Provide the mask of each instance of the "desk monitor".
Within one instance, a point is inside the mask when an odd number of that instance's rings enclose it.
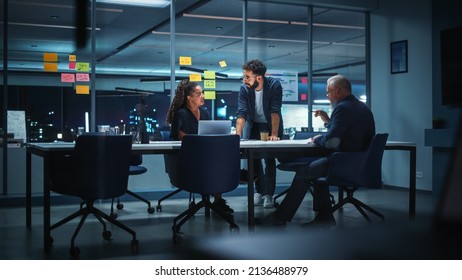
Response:
[[[198,134],[200,135],[221,134],[230,134],[231,132],[231,121],[229,120],[201,120],[199,121],[198,130]]]

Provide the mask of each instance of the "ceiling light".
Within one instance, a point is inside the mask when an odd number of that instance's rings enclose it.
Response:
[[[169,5],[170,5],[171,1],[169,0],[97,0],[97,3],[103,3],[114,4],[132,6],[139,6],[148,7],[159,8],[163,8]]]

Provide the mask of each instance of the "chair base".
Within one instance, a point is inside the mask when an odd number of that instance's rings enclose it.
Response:
[[[358,189],[356,188],[342,188],[338,191],[341,192],[345,191],[347,196],[345,197],[339,198],[339,203],[333,206],[333,207],[330,212],[333,213],[338,210],[342,210],[342,209],[344,205],[349,203],[353,205],[362,215],[368,222],[372,222],[370,218],[364,210],[366,210],[382,219],[382,222],[384,222],[385,218],[383,214],[382,214],[376,210],[357,199],[353,197],[353,193]]]
[[[230,226],[230,231],[239,231],[239,227],[234,221],[234,216],[223,212],[212,203],[210,201],[210,196],[203,196],[201,201],[192,205],[186,210],[179,215],[174,219],[172,228],[173,234],[172,240],[177,245],[182,239],[180,234],[182,233],[180,230],[181,226],[198,212],[200,209],[205,208],[206,212],[206,217],[210,216],[209,215],[209,210],[211,210],[225,220]]]
[[[151,202],[148,200],[133,192],[129,190],[127,190],[126,194],[130,195],[135,198],[147,204],[148,206],[147,211],[149,214],[153,214],[155,211],[155,209],[151,206]],[[111,212],[110,216],[115,219],[116,217],[117,219],[117,214],[115,213],[113,208],[114,200],[115,199],[112,199],[111,206]],[[118,210],[122,210],[124,207],[124,205],[120,202],[120,198],[117,198],[117,202],[116,206]]]
[[[169,193],[158,200],[158,205],[157,203],[156,209],[158,212],[162,212],[162,207],[161,202],[173,196],[182,191],[184,191],[181,189],[176,189],[176,190]],[[189,201],[190,206],[193,206],[195,203],[195,199],[193,194],[191,193],[190,192]]]
[[[107,226],[104,220],[105,220],[122,229],[132,235],[131,247],[133,251],[138,251],[139,247],[139,242],[136,238],[136,232],[131,229],[125,225],[117,221],[113,218],[100,210],[94,207],[93,201],[86,202],[86,207],[81,207],[78,211],[72,214],[60,221],[50,227],[50,231],[55,229],[80,216],[82,216],[80,221],[72,236],[71,241],[70,253],[73,258],[78,258],[80,252],[79,248],[75,246],[75,240],[82,226],[86,219],[90,214],[94,215],[103,226],[103,231],[102,235],[105,240],[111,240],[111,232],[107,230]],[[53,242],[50,240],[50,244]]]

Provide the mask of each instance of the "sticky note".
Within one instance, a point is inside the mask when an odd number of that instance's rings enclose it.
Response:
[[[202,78],[201,74],[190,74],[189,76],[189,80],[192,81],[197,82],[202,81]]]
[[[303,84],[307,84],[308,83],[308,79],[306,77],[302,77],[301,79],[301,83]]]
[[[215,89],[216,87],[216,81],[214,80],[204,80],[204,88]]]
[[[68,61],[69,60],[71,62],[75,62],[76,60],[76,55],[69,55]]]
[[[220,61],[219,63],[220,67],[226,67],[227,65],[226,61],[222,60],[224,61]]]
[[[76,85],[76,94],[89,94],[90,90],[88,89],[90,89],[89,85]]]
[[[76,73],[76,81],[83,81],[87,82],[90,81],[90,78],[88,73]]]
[[[58,70],[58,64],[56,63],[51,63],[45,62],[44,65],[44,71],[51,72],[57,72]]]
[[[300,95],[300,99],[303,101],[306,101],[307,99],[307,94],[304,93]]]
[[[89,72],[90,66],[90,64],[86,62],[77,62],[76,65],[76,71],[83,72]]]
[[[70,61],[69,64],[69,69],[71,70],[75,70],[76,68],[76,62]]]
[[[216,78],[215,71],[204,71],[204,79],[210,79],[215,80]]]
[[[216,99],[216,92],[214,91],[204,91],[204,98],[208,100],[212,100]]]
[[[67,83],[71,83],[75,82],[75,75],[72,73],[61,73],[61,82]]]
[[[58,57],[57,53],[44,53],[43,57],[43,61],[52,62],[56,62],[58,61]]]
[[[192,58],[190,57],[180,56],[179,59],[179,64],[182,65],[192,65]]]

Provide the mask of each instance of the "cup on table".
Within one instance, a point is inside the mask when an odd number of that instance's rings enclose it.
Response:
[[[263,141],[268,141],[268,137],[269,133],[268,131],[260,131],[260,139]]]
[[[292,140],[295,138],[296,130],[296,128],[294,127],[290,127],[289,130],[289,139]]]

